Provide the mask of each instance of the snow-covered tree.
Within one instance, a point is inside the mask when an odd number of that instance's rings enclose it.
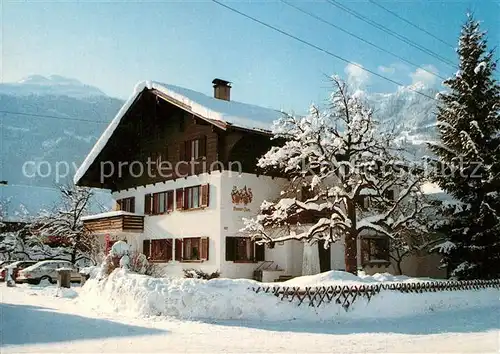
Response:
[[[428,206],[422,196],[420,185],[424,177],[421,168],[404,157],[402,152],[392,144],[393,138],[391,134],[380,132],[372,112],[359,92],[350,92],[345,82],[337,77],[332,77],[333,88],[329,108],[322,110],[313,104],[308,115],[301,117],[286,115],[274,123],[273,131],[275,138],[282,143],[272,148],[259,160],[258,166],[266,170],[276,170],[291,180],[278,200],[264,202],[257,217],[245,220],[244,231],[267,242],[276,242],[294,239],[306,241],[323,241],[328,245],[344,236],[346,271],[357,273],[357,241],[361,234],[378,234],[392,239],[399,236],[415,222],[417,216]],[[304,198],[302,191],[305,186],[308,197]]]
[[[457,52],[459,57],[459,69],[455,75],[444,82],[448,88],[447,92],[440,95],[437,119],[439,135],[438,143],[429,144],[431,149],[438,156],[436,181],[443,190],[460,202],[459,209],[449,210],[450,222],[444,230],[449,238],[446,242],[444,261],[452,275],[461,278],[500,278],[500,195],[500,86],[494,75],[497,69],[493,51],[488,51],[485,31],[481,32],[479,23],[469,14],[467,20],[462,28]]]
[[[61,199],[60,203],[53,211],[44,211],[40,215],[31,225],[32,231],[35,236],[31,238],[32,245],[42,248],[58,249],[62,258],[65,254],[73,264],[81,259],[89,259],[89,255],[97,245],[97,239],[85,229],[81,218],[88,214],[93,193],[91,189],[82,187],[69,186],[60,186]]]

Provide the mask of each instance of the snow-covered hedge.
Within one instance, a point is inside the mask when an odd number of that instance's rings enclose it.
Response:
[[[106,279],[91,279],[85,283],[79,297],[82,306],[89,306],[97,310],[107,312],[111,311],[134,316],[172,316],[185,319],[240,319],[277,321],[298,319],[307,321],[351,319],[356,318],[382,318],[406,316],[425,313],[431,311],[443,311],[464,308],[493,306],[498,305],[500,293],[498,289],[488,289],[473,291],[452,291],[429,293],[413,293],[408,294],[384,291],[373,297],[369,303],[364,299],[357,299],[347,312],[339,305],[332,303],[316,308],[305,305],[297,306],[296,302],[282,301],[274,295],[254,292],[248,288],[264,284],[250,280],[214,279],[208,281],[199,279],[171,278],[157,278],[131,273],[124,269],[117,269]],[[338,285],[356,284],[355,276],[349,280],[338,280]],[[377,277],[357,279],[365,285],[369,282],[377,282]],[[324,273],[318,277],[329,278],[328,284],[333,286],[332,274]],[[314,283],[314,279],[299,279],[295,282]],[[386,280],[384,276],[378,278]]]

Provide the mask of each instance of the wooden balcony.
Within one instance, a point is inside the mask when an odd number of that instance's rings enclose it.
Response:
[[[89,232],[94,233],[125,232],[131,232],[142,233],[144,230],[144,216],[136,214],[120,211],[113,212],[110,212],[89,216],[82,218],[85,227]]]

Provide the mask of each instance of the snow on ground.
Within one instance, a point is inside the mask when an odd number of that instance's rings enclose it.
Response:
[[[308,286],[340,286],[373,285],[379,284],[382,282],[391,282],[412,283],[417,282],[440,281],[436,279],[424,278],[413,278],[406,276],[395,276],[389,273],[379,273],[372,275],[367,275],[363,273],[357,276],[353,274],[341,271],[330,271],[319,274],[294,278],[287,281],[283,282],[283,286],[299,286],[303,287]]]
[[[125,271],[120,269],[114,271],[106,280],[92,279],[88,280],[81,292],[78,300],[81,306],[94,310],[124,314],[135,317],[165,316],[183,319],[214,320],[263,320],[267,321],[294,320],[314,322],[332,320],[370,319],[377,318],[393,318],[420,315],[434,312],[487,307],[499,304],[499,290],[490,288],[475,291],[431,292],[422,294],[391,291],[381,291],[369,300],[359,297],[350,307],[347,313],[342,306],[334,303],[318,308],[305,305],[297,306],[297,302],[282,301],[270,293],[255,293],[248,288],[266,285],[252,280],[216,279],[208,281],[199,279],[167,278],[158,279]],[[380,284],[380,280],[401,279],[384,275],[357,277],[344,272],[335,271],[307,277],[301,277],[295,280],[296,284],[335,284],[345,285],[360,284]],[[285,282],[284,286],[293,286]],[[268,285],[277,286],[273,283]]]
[[[79,300],[52,296],[57,292],[55,286],[20,286],[9,288],[0,283],[1,312],[0,343],[2,354],[13,353],[206,353],[347,353],[374,352],[409,353],[457,352],[494,353],[500,350],[500,309],[497,303],[489,307],[466,309],[447,312],[437,312],[397,319],[356,319],[315,323],[300,321],[255,321],[243,320],[221,321],[188,321],[164,317],[144,318],[131,318],[119,313],[105,313],[85,308]],[[70,289],[80,294],[85,290],[85,286]]]

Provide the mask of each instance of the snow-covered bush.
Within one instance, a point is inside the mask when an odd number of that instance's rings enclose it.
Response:
[[[199,269],[195,269],[191,268],[192,269],[183,269],[185,279],[186,278],[191,278],[208,280],[218,278],[220,277],[220,272],[216,271],[211,273],[211,274],[205,272]]]

